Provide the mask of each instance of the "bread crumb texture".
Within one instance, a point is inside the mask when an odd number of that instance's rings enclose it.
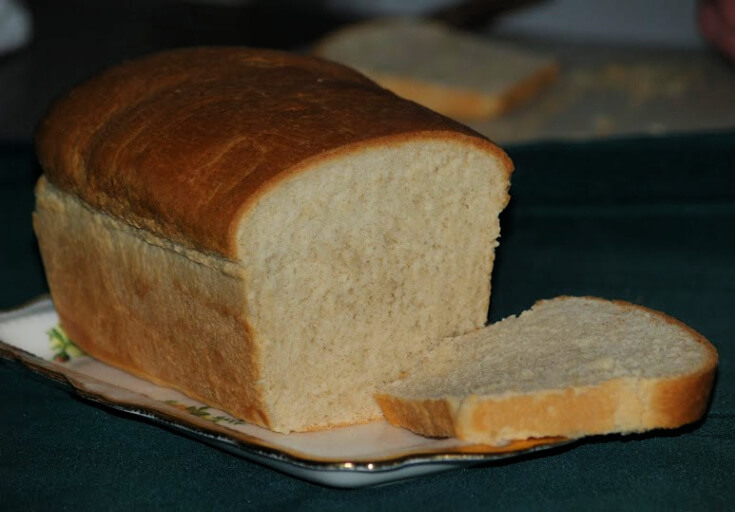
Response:
[[[717,360],[716,351],[709,342],[685,325],[660,313],[630,304],[599,299],[565,297],[538,303],[530,310],[469,334],[445,340],[422,360],[407,379],[388,386],[379,398],[385,409],[411,407],[423,401],[446,400],[458,437],[495,444],[508,440],[559,435],[572,437],[613,432],[630,432],[662,427],[674,427],[695,420],[704,412]],[[430,430],[431,426],[413,425],[415,431]]]
[[[436,139],[375,148],[321,164],[310,172],[297,175],[263,197],[242,226],[239,237],[244,270],[253,285],[247,288],[246,297],[253,328],[264,347],[264,375],[274,376],[264,384],[268,403],[275,417],[295,417],[308,424],[332,419],[347,423],[357,408],[363,420],[380,418],[379,409],[371,397],[377,387],[392,381],[440,338],[478,329],[485,323],[490,293],[490,275],[499,229],[498,215],[507,198],[502,168],[490,169],[484,152]]]

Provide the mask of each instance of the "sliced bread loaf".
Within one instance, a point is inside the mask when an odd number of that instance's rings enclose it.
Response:
[[[554,59],[525,50],[504,42],[495,41],[458,31],[434,22],[405,19],[389,19],[369,22],[341,29],[325,38],[315,46],[314,52],[319,56],[354,67],[393,92],[451,117],[466,119],[479,119],[497,116],[516,104],[533,96],[551,82],[557,75],[558,65]]]
[[[717,351],[704,337],[680,322],[661,313],[628,303],[594,298],[561,297],[539,302],[518,317],[510,317],[475,332],[446,340],[423,358],[405,379],[388,386],[376,398],[389,422],[428,436],[452,436],[479,443],[501,444],[511,440],[553,436],[573,438],[596,434],[637,432],[658,428],[673,428],[697,420],[705,410],[717,363]]]
[[[72,90],[53,107],[38,132],[37,149],[45,174],[38,184],[34,223],[55,307],[69,336],[94,357],[190,395],[238,417],[281,432],[300,431],[379,419],[380,411],[372,397],[377,388],[393,380],[441,338],[481,328],[487,316],[493,255],[499,233],[499,213],[507,203],[511,161],[496,145],[463,126],[393,94],[351,69],[314,58],[246,48],[191,48],[157,54],[113,68]]]

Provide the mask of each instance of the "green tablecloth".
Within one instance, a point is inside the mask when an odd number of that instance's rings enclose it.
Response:
[[[735,509],[735,368],[735,132],[727,133],[580,143],[549,143],[510,148],[516,167],[511,205],[503,216],[503,234],[497,260],[490,317],[494,320],[529,307],[536,299],[563,294],[590,294],[633,301],[670,313],[702,332],[720,351],[719,375],[710,411],[703,422],[674,432],[594,439],[552,453],[425,477],[374,488],[346,491],[320,487],[273,471],[142,421],[89,405],[13,363],[0,361],[0,508],[7,510],[222,510],[249,509],[459,510],[722,509]],[[31,228],[32,184],[38,172],[30,146],[0,144],[0,308],[9,308],[45,291],[45,283]]]

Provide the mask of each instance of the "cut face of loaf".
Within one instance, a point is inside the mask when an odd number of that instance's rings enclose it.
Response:
[[[245,297],[254,333],[263,333],[263,365],[265,377],[262,386],[274,416],[295,418],[309,426],[329,418],[336,423],[351,423],[357,403],[361,421],[380,417],[372,398],[376,384],[388,383],[406,369],[407,362],[420,355],[443,336],[468,332],[484,325],[487,315],[493,252],[499,232],[498,217],[504,194],[501,175],[488,179],[488,159],[480,152],[439,141],[428,140],[376,148],[330,162],[286,182],[262,200],[238,230],[244,274],[254,283],[246,288]]]
[[[392,423],[428,436],[453,436],[478,443],[501,444],[511,440],[555,436],[574,438],[597,434],[638,432],[658,428],[673,428],[697,420],[705,410],[717,362],[717,352],[706,339],[685,325],[661,313],[623,302],[589,298],[562,297],[538,303],[518,317],[511,317],[472,333],[445,340],[412,369],[409,377],[386,387],[377,397],[386,418]]]
[[[499,234],[498,216],[508,199],[510,161],[496,146],[459,125],[393,95],[346,68],[312,59],[243,49],[176,51],[118,67],[74,91],[52,110],[39,135],[39,155],[47,176],[39,182],[34,222],[55,305],[68,335],[95,357],[223,409],[243,419],[281,432],[309,430],[381,418],[372,395],[443,338],[482,327],[487,315],[494,250]]]

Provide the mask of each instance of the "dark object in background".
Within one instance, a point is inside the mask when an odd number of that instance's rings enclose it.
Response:
[[[706,39],[726,57],[733,63],[735,63],[735,0],[703,0],[698,3],[698,22],[700,30]]]
[[[30,44],[12,54],[0,58],[0,140],[31,140],[36,123],[52,100],[72,86],[104,68],[147,53],[175,47],[203,45],[241,45],[282,49],[298,49],[313,39],[338,25],[341,21],[328,14],[298,8],[278,10],[264,2],[244,5],[206,5],[158,0],[104,0],[33,0],[26,3],[33,15],[34,37]]]
[[[476,29],[483,28],[494,18],[509,11],[517,9],[541,2],[543,0],[465,0],[467,1],[458,2],[454,5],[440,9],[435,12],[430,14],[429,17],[434,19],[459,28],[468,29]]]

